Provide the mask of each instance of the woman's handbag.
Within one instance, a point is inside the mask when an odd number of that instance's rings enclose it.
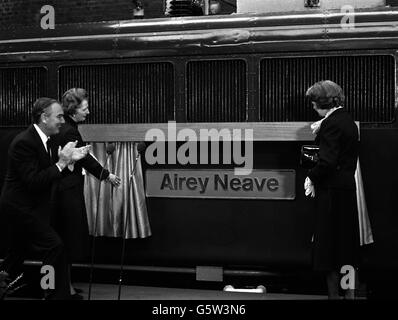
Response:
[[[310,169],[314,167],[317,163],[319,160],[319,146],[315,145],[303,145],[301,148],[300,162],[300,166],[306,169]]]

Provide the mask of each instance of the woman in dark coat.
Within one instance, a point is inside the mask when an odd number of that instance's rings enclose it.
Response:
[[[82,168],[99,179],[110,183],[114,186],[120,185],[120,179],[103,168],[97,160],[90,155],[75,163],[73,168],[68,166],[63,172],[63,177],[59,183],[58,187],[59,195],[58,199],[59,209],[54,219],[54,225],[64,243],[67,252],[69,257],[69,262],[83,260],[87,255],[89,251],[89,233],[84,194],[84,177],[82,174]],[[88,104],[88,98],[85,90],[80,88],[74,88],[65,92],[63,96],[62,101],[64,112],[65,124],[60,128],[60,133],[53,138],[55,144],[63,146],[69,141],[78,141],[77,146],[80,147],[84,145],[82,138],[78,130],[78,123],[85,121],[86,117],[89,113]],[[71,295],[75,294],[73,287],[71,285]]]
[[[334,299],[339,297],[340,273],[342,266],[347,265],[351,266],[355,269],[358,265],[359,248],[360,244],[358,215],[356,197],[356,186],[354,177],[357,164],[359,145],[359,139],[358,128],[346,109],[342,107],[344,100],[342,88],[332,81],[321,81],[309,88],[306,94],[312,102],[314,110],[323,118],[313,128],[317,136],[315,141],[319,146],[319,160],[314,168],[309,171],[305,184],[306,194],[316,198],[316,220],[314,237],[313,260],[313,266],[316,271],[325,272],[327,281],[329,298]],[[354,289],[348,289],[345,293],[346,298],[354,298]]]

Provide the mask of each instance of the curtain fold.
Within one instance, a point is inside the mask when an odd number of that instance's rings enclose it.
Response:
[[[365,199],[365,194],[363,184],[359,159],[358,158],[357,165],[355,176],[356,188],[357,200],[358,216],[359,220],[360,242],[361,246],[373,243],[374,242],[373,237],[372,231]]]
[[[89,228],[90,235],[94,235],[95,225],[94,227],[95,216],[97,213],[97,228],[95,236],[123,237],[125,224],[127,221],[126,239],[151,237],[151,230],[147,212],[142,168],[140,158],[136,163],[136,168],[133,175],[133,168],[137,154],[137,143],[131,142],[119,142],[115,144],[115,150],[108,160],[108,170],[121,178],[122,182],[118,188],[114,188],[110,184],[103,181],[100,186],[99,180],[89,174],[85,174],[85,179],[84,190]],[[106,160],[106,143],[91,143],[92,149],[91,154],[103,165]]]
[[[373,243],[374,241],[370,222],[366,203],[362,177],[360,165],[359,156],[357,162],[357,167],[355,173],[356,190],[357,200],[358,217],[359,221],[360,241],[361,246]],[[359,139],[360,139],[360,122],[355,122],[357,126]]]

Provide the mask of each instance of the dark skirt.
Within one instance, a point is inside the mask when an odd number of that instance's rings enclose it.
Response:
[[[314,235],[313,252],[313,266],[314,270],[327,272],[333,270],[339,272],[343,265],[350,265],[358,268],[360,244],[358,215],[355,189],[331,189],[320,189],[316,190],[316,222]]]
[[[90,242],[88,224],[83,189],[83,184],[79,184],[61,191],[58,200],[58,209],[55,215],[55,228],[63,242],[70,262],[78,262],[87,260],[89,250]]]

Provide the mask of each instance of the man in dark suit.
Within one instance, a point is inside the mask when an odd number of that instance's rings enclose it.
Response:
[[[32,111],[33,125],[16,136],[9,147],[7,171],[0,199],[0,214],[8,226],[10,245],[9,253],[0,268],[1,273],[15,277],[27,254],[32,249],[42,257],[43,265],[48,265],[54,267],[55,288],[46,292],[46,297],[50,299],[66,299],[70,297],[68,285],[69,281],[66,270],[66,258],[63,243],[57,234],[50,225],[51,212],[53,207],[54,185],[62,176],[62,172],[72,161],[76,161],[86,156],[89,148],[75,148],[77,142],[70,142],[62,149],[49,143],[49,137],[58,133],[61,126],[64,122],[62,106],[55,100],[48,98],[39,98],[35,103]],[[58,159],[56,163],[52,159],[58,153]]]

